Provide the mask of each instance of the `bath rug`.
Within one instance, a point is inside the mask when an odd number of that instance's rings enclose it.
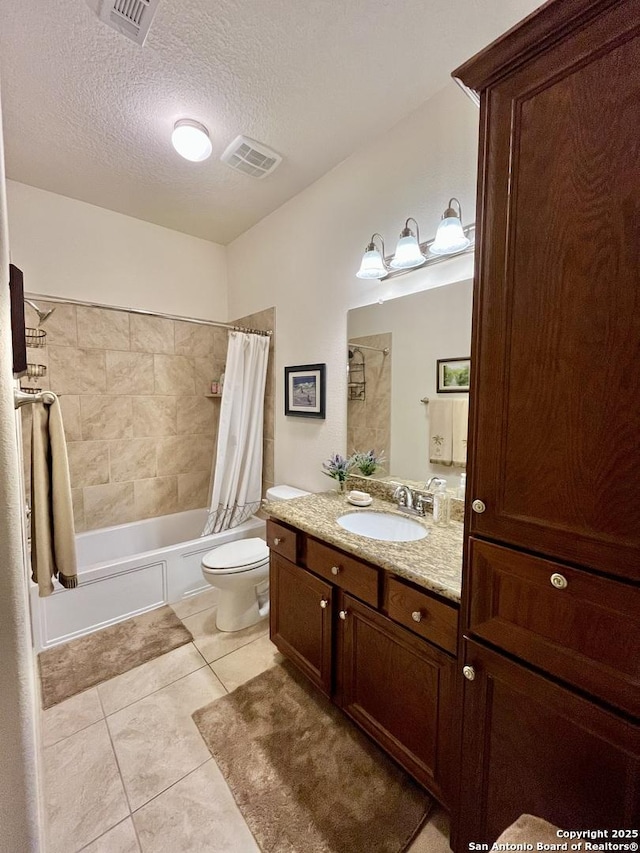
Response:
[[[169,606],[164,606],[44,651],[37,655],[42,689],[43,706],[45,710],[71,697],[100,683],[130,670],[152,659],[192,641],[193,637]]]
[[[288,663],[270,669],[220,699],[195,712],[192,717],[230,787],[237,804],[263,853],[400,853],[408,847],[426,819],[432,806],[432,799],[341,712]]]

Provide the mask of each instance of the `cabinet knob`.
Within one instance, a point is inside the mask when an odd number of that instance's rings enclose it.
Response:
[[[472,508],[474,512],[478,513],[482,513],[486,510],[486,506],[484,502],[479,499],[475,499],[472,503]]]
[[[342,621],[346,621],[348,615],[348,611],[346,610],[340,610],[339,613],[339,617]]]
[[[471,666],[467,665],[463,667],[463,674],[466,679],[470,681],[474,680],[476,676],[475,669]]]
[[[283,541],[282,538],[276,537],[275,539],[274,537],[273,543],[274,545],[278,545]]]
[[[550,581],[553,587],[557,589],[566,589],[568,585],[568,581],[562,574],[558,573],[553,573],[550,578]]]
[[[320,606],[322,609],[326,609],[328,606],[329,602],[328,600],[323,598],[320,602]]]
[[[413,620],[418,623],[422,621],[423,615],[421,611],[413,611],[411,615]]]
[[[339,566],[332,566],[331,568],[331,572],[333,575],[337,575],[340,573],[341,569]]]

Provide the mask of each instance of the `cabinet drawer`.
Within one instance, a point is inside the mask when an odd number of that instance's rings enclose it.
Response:
[[[472,538],[470,542],[471,587],[470,632],[597,697],[635,716],[640,716],[640,592],[638,588]]]
[[[297,532],[269,518],[266,525],[267,539],[267,544],[270,549],[290,560],[295,563],[297,559],[298,543],[298,536]]]
[[[330,581],[342,589],[377,608],[379,600],[378,588],[379,584],[379,575],[378,570],[362,563],[329,546],[307,537],[306,554],[306,562],[307,568]]]
[[[390,618],[449,652],[456,654],[458,615],[458,610],[432,597],[393,577],[388,577],[385,598],[385,608]]]

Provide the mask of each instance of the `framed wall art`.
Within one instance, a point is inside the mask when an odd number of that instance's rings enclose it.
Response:
[[[437,359],[437,393],[463,393],[469,391],[470,371],[470,357],[459,358]]]
[[[297,366],[285,367],[285,416],[292,416],[325,419],[326,396],[325,381],[325,364],[312,364]]]

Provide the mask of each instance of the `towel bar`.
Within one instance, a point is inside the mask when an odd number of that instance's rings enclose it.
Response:
[[[48,406],[53,403],[55,399],[53,392],[45,391],[38,394],[32,394],[26,393],[17,389],[14,389],[14,407],[18,409],[25,405],[37,402],[41,402]]]
[[[420,402],[424,404],[428,404],[429,403],[429,399],[428,397],[424,397],[420,399]]]

